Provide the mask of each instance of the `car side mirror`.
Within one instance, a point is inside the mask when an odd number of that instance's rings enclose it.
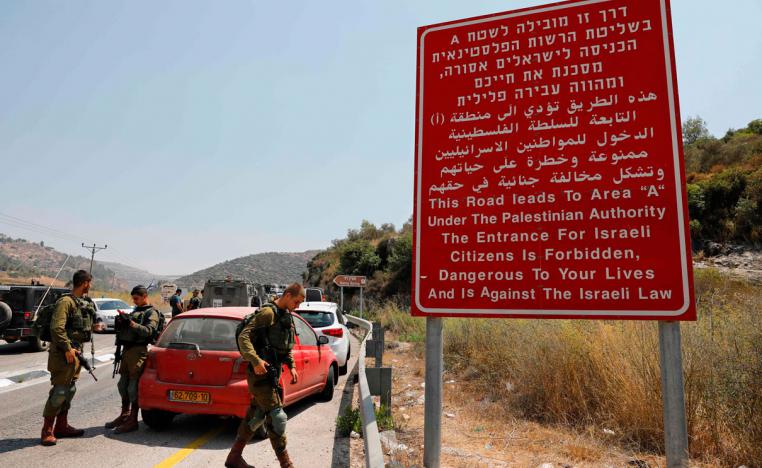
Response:
[[[329,343],[329,339],[326,336],[322,335],[318,337],[318,344],[320,345],[324,345]]]

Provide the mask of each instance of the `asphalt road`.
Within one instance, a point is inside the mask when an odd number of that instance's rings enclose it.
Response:
[[[111,380],[111,364],[100,364],[96,370],[97,383],[86,372],[81,375],[69,420],[76,427],[85,429],[85,436],[74,439],[60,439],[55,447],[42,447],[39,442],[42,419],[41,412],[50,387],[48,382],[44,381],[1,393],[2,423],[0,427],[0,466],[68,467],[173,467],[223,466],[226,455],[234,439],[238,420],[214,417],[180,415],[169,429],[159,432],[150,429],[141,422],[139,431],[120,435],[112,435],[102,426],[118,414],[120,403],[115,380]],[[285,409],[289,417],[287,431],[290,455],[297,467],[343,467],[349,464],[349,439],[335,437],[335,419],[352,400],[354,388],[352,373],[340,377],[332,402],[322,403],[311,397]],[[246,461],[259,467],[279,467],[268,440],[253,440],[244,451]],[[9,359],[32,368],[27,361],[45,362],[47,353],[23,354],[10,350],[10,345],[0,345],[0,361],[3,371],[10,370]],[[99,342],[113,343],[113,335],[98,336],[96,343],[96,356]],[[353,354],[349,368],[356,369],[357,356]],[[359,344],[353,339],[352,351],[359,349]]]
[[[30,352],[28,343],[19,341],[12,344],[0,340],[0,374],[11,371],[23,370],[33,368],[46,368],[48,352]],[[114,345],[114,333],[106,334],[94,334],[95,354],[100,355],[106,353],[113,353]],[[87,344],[85,351],[88,358],[90,358],[90,345]]]

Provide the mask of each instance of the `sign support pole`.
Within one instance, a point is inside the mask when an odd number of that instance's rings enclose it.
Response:
[[[360,287],[360,318],[364,317],[363,316],[364,303],[363,300],[363,287]]]
[[[442,318],[436,317],[426,317],[425,365],[425,403],[424,426],[424,467],[429,468],[440,468],[441,443],[441,422],[443,398],[442,392],[443,372],[443,331]]]
[[[340,289],[340,294],[341,310],[343,314],[344,312],[344,299],[343,286],[341,286]]]
[[[668,468],[688,468],[688,438],[685,409],[680,326],[679,322],[659,321],[660,355],[665,447]]]

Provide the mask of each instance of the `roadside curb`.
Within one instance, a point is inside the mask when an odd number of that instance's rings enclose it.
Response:
[[[45,367],[38,367],[4,372],[0,373],[0,393],[4,393],[28,386],[43,382],[49,379],[50,374]],[[108,353],[95,356],[94,361],[98,363],[107,363],[113,361],[115,357],[113,353]]]

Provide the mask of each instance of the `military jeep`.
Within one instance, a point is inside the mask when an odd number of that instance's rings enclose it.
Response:
[[[202,293],[203,294],[201,307],[231,307],[235,306],[254,307],[258,307],[266,300],[263,288],[259,285],[244,280],[226,279],[222,280],[214,279],[208,279],[205,284]]]
[[[65,288],[52,288],[46,293],[49,287],[41,285],[0,285],[0,337],[10,344],[20,340],[28,342],[32,351],[44,351],[48,349],[49,343],[42,341],[37,337],[32,335],[31,327],[38,309],[43,306],[54,303],[61,295],[71,292]]]

